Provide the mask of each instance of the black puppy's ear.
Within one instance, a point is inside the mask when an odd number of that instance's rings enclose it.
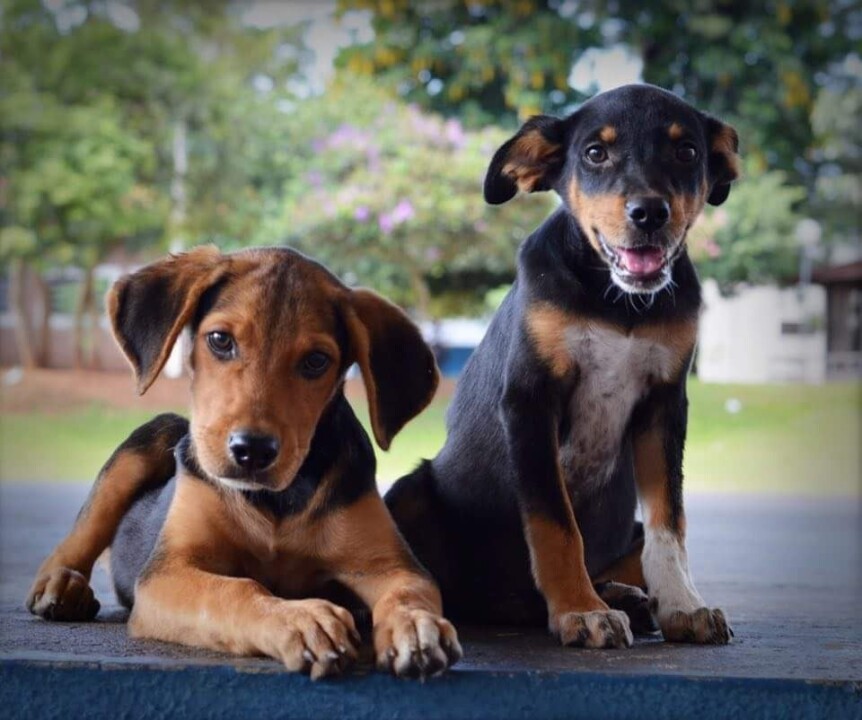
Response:
[[[490,204],[501,204],[513,198],[519,189],[523,192],[545,191],[551,189],[558,178],[564,164],[566,153],[563,140],[563,129],[564,121],[554,117],[539,115],[527,120],[516,135],[498,149],[489,166],[484,183],[484,198]]]
[[[204,246],[151,264],[134,273],[120,278],[109,291],[106,303],[115,338],[134,370],[139,394],[143,394],[157,377],[182,329],[190,320],[203,293],[216,282],[224,270],[224,258],[216,247]]]
[[[388,449],[392,439],[403,426],[425,408],[433,397],[440,379],[434,356],[415,324],[397,307],[371,291],[358,289],[350,292],[344,312],[354,360],[358,363],[367,392],[372,429],[378,444],[384,450]]]
[[[705,115],[705,123],[707,142],[709,148],[708,163],[709,192],[707,202],[715,206],[721,205],[728,197],[730,190],[731,182],[738,178],[740,173],[740,162],[738,152],[738,134],[734,128],[711,117]]]

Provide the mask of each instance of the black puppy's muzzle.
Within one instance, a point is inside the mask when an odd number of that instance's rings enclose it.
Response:
[[[661,197],[651,196],[641,196],[628,200],[625,207],[627,218],[634,227],[647,235],[651,235],[664,227],[670,219],[670,204]]]

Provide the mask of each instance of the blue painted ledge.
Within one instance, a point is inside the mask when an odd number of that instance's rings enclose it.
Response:
[[[828,718],[832,720],[862,718],[862,683],[816,683],[794,680],[693,678],[652,675],[627,676],[590,673],[456,671],[423,684],[372,674],[313,683],[305,677],[276,672],[246,671],[228,666],[195,666],[156,670],[138,665],[7,660],[0,665],[0,715],[7,719],[140,718],[301,718],[305,717],[380,720],[388,718],[452,718],[504,720],[510,718],[696,718],[700,720],[739,718]]]

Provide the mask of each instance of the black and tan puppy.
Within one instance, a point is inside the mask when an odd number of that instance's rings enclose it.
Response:
[[[288,249],[256,249],[223,256],[215,248],[202,248],[155,263],[119,281],[107,301],[115,335],[133,367],[142,393],[153,383],[183,327],[192,329],[192,421],[164,414],[135,431],[105,465],[71,533],[40,567],[26,604],[33,613],[54,620],[91,620],[100,609],[88,582],[95,560],[110,544],[113,580],[121,602],[133,608],[128,626],[132,635],[246,654],[263,654],[279,659],[289,668],[319,677],[339,672],[356,656],[358,637],[351,612],[325,599],[332,591],[353,593],[372,610],[374,643],[378,666],[400,675],[430,675],[442,671],[462,655],[455,631],[443,617],[439,591],[405,546],[376,489],[374,452],[342,391],[345,371],[357,361],[368,393],[371,420],[377,443],[386,449],[395,433],[430,401],[439,379],[433,357],[416,328],[399,309],[369,291],[348,289],[323,267]]]
[[[566,645],[618,648],[632,643],[629,618],[609,605],[626,610],[642,629],[651,629],[651,611],[667,640],[725,644],[732,634],[721,611],[708,608],[694,586],[688,570],[682,492],[682,460],[686,426],[686,377],[695,347],[700,300],[699,283],[685,247],[686,234],[706,203],[722,204],[738,171],[736,131],[656,87],[636,84],[598,95],[567,118],[533,117],[494,156],[485,179],[485,200],[497,205],[521,192],[556,190],[563,203],[521,246],[515,283],[463,373],[448,418],[448,440],[438,456],[398,482],[386,497],[388,506],[415,553],[439,581],[449,615],[478,622],[525,623],[545,621]],[[637,498],[643,506],[644,526],[634,521]]]

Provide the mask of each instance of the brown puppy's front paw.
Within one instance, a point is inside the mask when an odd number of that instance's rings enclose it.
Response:
[[[560,637],[561,643],[567,646],[593,648],[616,648],[629,647],[634,643],[628,617],[624,612],[616,610],[597,610],[586,612],[567,612],[559,614],[551,623],[551,630]]]
[[[87,579],[83,574],[69,568],[61,567],[49,571],[37,577],[26,598],[26,607],[30,612],[47,620],[62,621],[89,621],[94,619],[100,608],[100,603],[95,597]]]
[[[665,640],[672,642],[706,644],[728,644],[733,636],[733,632],[726,619],[722,610],[702,607],[692,612],[675,611],[665,615],[659,614],[659,624]]]
[[[397,676],[423,678],[437,675],[458,661],[464,655],[454,627],[442,617],[421,609],[400,608],[374,626],[374,645],[378,669],[388,671]]]
[[[303,600],[299,601],[285,601],[265,629],[266,640],[265,645],[267,654],[281,660],[289,671],[308,673],[312,680],[340,674],[357,659],[360,639],[351,614],[346,609],[324,600]]]

